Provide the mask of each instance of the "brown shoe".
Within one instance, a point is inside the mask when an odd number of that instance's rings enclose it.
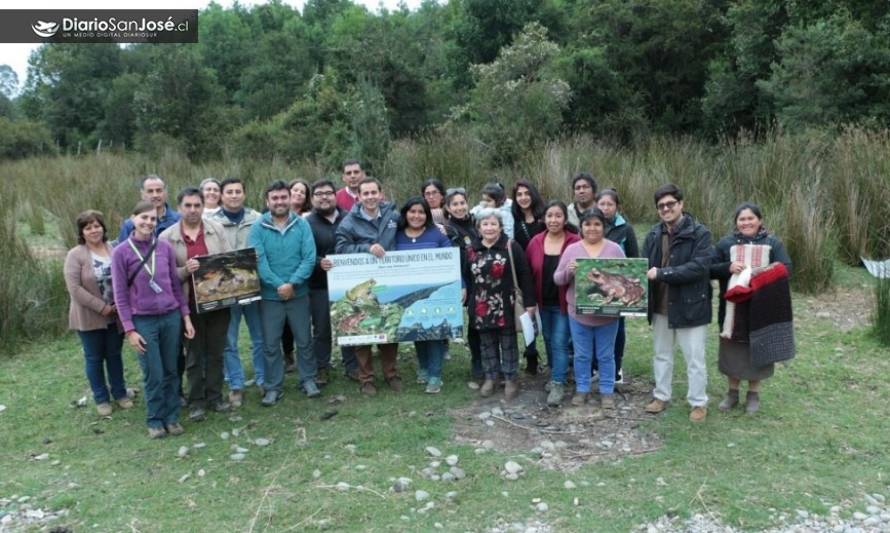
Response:
[[[650,403],[645,406],[644,411],[651,414],[657,414],[663,412],[667,407],[667,402],[663,401],[659,399],[655,398]]]
[[[243,403],[243,390],[232,390],[229,394],[229,402],[233,408],[240,408]]]
[[[318,369],[315,380],[316,385],[323,386],[329,383],[329,370],[326,368]]]
[[[104,417],[112,415],[112,405],[107,402],[99,403],[96,407],[99,415]]]
[[[402,390],[402,382],[400,377],[394,377],[386,381],[393,392],[400,393]]]
[[[518,396],[519,392],[519,385],[518,380],[515,378],[511,379],[505,380],[505,400],[510,401],[514,399]]]
[[[578,392],[576,391],[571,400],[571,404],[576,407],[581,406],[589,399],[590,393]]]
[[[493,393],[495,385],[494,380],[486,378],[483,383],[480,389],[480,395],[483,397],[490,397]]]
[[[702,406],[697,406],[692,408],[689,417],[690,421],[698,423],[704,421],[707,415],[707,408]]]
[[[615,405],[614,394],[602,394],[600,401],[600,406],[603,411],[610,411],[608,412],[614,411]]]
[[[180,435],[184,433],[184,429],[182,425],[177,422],[166,425],[167,432],[172,436],[176,436]]]
[[[122,409],[129,409],[135,406],[132,400],[128,397],[125,397],[120,399],[116,400],[117,405]]]
[[[377,392],[376,386],[371,382],[366,382],[361,385],[360,390],[361,393],[368,396],[376,396]]]

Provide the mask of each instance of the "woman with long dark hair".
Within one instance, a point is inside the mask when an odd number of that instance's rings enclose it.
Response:
[[[410,250],[447,247],[453,246],[450,240],[434,224],[429,205],[426,200],[418,196],[409,198],[401,208],[396,237],[396,250]],[[440,392],[443,384],[442,377],[442,367],[448,344],[446,339],[436,340],[416,341],[414,344],[418,362],[418,383],[426,385],[425,393],[436,394]]]

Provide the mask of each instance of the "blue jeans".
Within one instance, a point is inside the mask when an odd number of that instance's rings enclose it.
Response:
[[[551,367],[551,381],[558,383],[565,384],[569,358],[568,349],[570,336],[568,315],[562,312],[559,306],[547,306],[540,309],[544,341],[549,363]]]
[[[281,334],[286,320],[295,338],[297,366],[301,383],[314,382],[316,375],[316,361],[312,351],[312,346],[309,297],[305,294],[285,301],[263,299],[260,306],[262,319],[263,337],[265,343],[264,364],[265,373],[264,389],[281,393],[284,379],[284,363],[281,345]]]
[[[177,422],[180,408],[179,379],[177,368],[177,361],[179,357],[182,328],[180,311],[178,309],[162,315],[133,316],[133,322],[137,332],[144,338],[146,345],[145,353],[137,355],[143,374],[143,383],[147,413],[146,422],[150,428],[159,428]]]
[[[569,325],[574,346],[574,370],[577,392],[585,393],[590,392],[593,354],[594,348],[599,367],[599,393],[604,394],[612,394],[614,390],[615,367],[614,356],[614,347],[618,326],[618,320],[613,320],[602,326],[590,326],[582,324],[569,316]]]
[[[441,379],[444,356],[448,346],[447,340],[431,340],[427,341],[417,341],[414,343],[420,369],[426,371],[428,378]]]
[[[264,382],[264,348],[262,323],[260,315],[259,302],[254,302],[245,306],[236,305],[230,308],[230,318],[224,355],[224,364],[225,374],[230,390],[243,390],[245,381],[245,377],[238,349],[238,340],[242,315],[243,315],[248,328],[251,344],[252,359],[256,383],[261,386]]]
[[[85,372],[91,388],[96,404],[108,403],[112,397],[117,400],[126,398],[127,394],[123,371],[122,353],[123,334],[119,332],[116,324],[112,322],[107,328],[87,331],[77,331],[82,343],[85,357]],[[106,370],[111,392],[109,396],[109,388],[106,382]]]

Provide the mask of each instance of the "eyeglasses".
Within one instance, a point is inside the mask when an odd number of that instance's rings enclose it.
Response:
[[[332,191],[315,191],[313,194],[314,197],[328,197],[333,196],[336,194]]]
[[[679,202],[680,201],[666,201],[668,202],[663,202],[656,205],[657,210],[660,211],[670,210],[674,208]]]
[[[466,195],[466,191],[465,188],[459,187],[457,188],[448,188],[446,191],[446,196],[449,196],[455,194],[459,194]]]

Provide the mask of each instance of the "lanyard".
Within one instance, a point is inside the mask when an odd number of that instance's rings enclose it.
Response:
[[[147,261],[142,255],[134,244],[131,238],[128,238],[128,243],[133,251],[137,256],[142,264],[143,267],[149,276],[152,283],[154,280],[154,276],[156,269],[156,250],[152,250],[150,258],[151,260],[151,267],[149,267]]]

